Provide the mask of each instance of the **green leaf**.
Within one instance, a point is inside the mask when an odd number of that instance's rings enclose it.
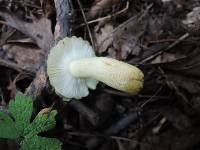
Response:
[[[14,139],[19,137],[19,134],[15,127],[15,123],[12,119],[11,117],[6,114],[2,112],[0,112],[0,136],[1,138],[5,138]]]
[[[55,117],[57,113],[57,112],[58,111],[54,110],[52,111],[51,111],[47,113],[39,113],[35,118],[33,121],[26,130],[26,133],[38,134],[38,133],[46,131],[53,128],[54,127],[56,123],[55,121]]]
[[[18,131],[21,136],[24,136],[24,130],[30,123],[30,121],[33,109],[33,103],[30,97],[26,96],[22,93],[21,92],[17,92],[15,99],[16,100],[10,100],[9,105],[9,109],[15,121],[15,127]]]
[[[24,137],[26,138],[21,142],[20,146],[21,144],[21,149],[19,150],[61,150],[62,143],[58,140],[54,138],[48,138],[42,137],[35,135],[30,134]]]
[[[55,117],[57,113],[57,111],[55,110],[51,111],[51,108],[47,108],[42,110],[35,118],[31,124],[30,121],[33,109],[33,103],[30,97],[28,97],[23,94],[19,92],[18,92],[15,98],[15,100],[10,101],[8,107],[9,105],[10,117],[7,113],[0,112],[0,138],[5,138],[16,139],[20,140],[24,139],[21,143],[21,150],[30,150],[34,149],[43,150],[60,150],[62,145],[60,141],[54,138],[49,138],[41,137],[37,135],[38,133],[46,131],[54,127],[56,123],[55,121]]]

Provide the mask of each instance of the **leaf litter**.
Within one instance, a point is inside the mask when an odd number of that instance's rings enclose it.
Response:
[[[4,11],[0,11],[0,16],[4,18],[6,24],[16,29],[30,37],[33,38],[38,46],[46,51],[50,48],[53,42],[53,35],[51,29],[51,21],[44,17],[40,19],[37,19],[35,18],[32,23],[26,22],[20,19],[16,16],[10,12]]]
[[[92,32],[95,43],[95,50],[98,55],[102,56],[113,57],[139,66],[145,72],[145,83],[143,91],[138,95],[127,94],[110,89],[102,84],[87,97],[75,106],[76,110],[71,106],[74,104],[63,104],[61,99],[48,87],[42,92],[41,105],[35,107],[39,112],[42,108],[54,104],[58,111],[57,125],[55,130],[46,132],[56,134],[64,141],[64,145],[63,149],[78,149],[95,147],[95,149],[135,149],[144,150],[157,149],[161,150],[168,149],[177,150],[194,149],[198,149],[200,141],[199,135],[200,95],[199,46],[199,26],[199,14],[196,13],[200,4],[197,0],[186,1],[182,0],[170,1],[159,0],[155,1],[141,1],[137,0],[133,1],[127,0],[122,1],[114,0],[88,0],[82,1],[84,13],[86,13],[89,27]],[[19,6],[14,3],[5,2],[1,7],[5,7],[10,11],[0,11],[0,15],[2,19],[0,27],[1,31],[0,53],[1,59],[11,61],[22,67],[38,68],[41,64],[42,55],[52,46],[54,39],[53,33],[55,26],[55,9],[53,1],[49,0],[47,1],[41,0],[39,5],[33,2],[29,3],[35,9],[13,9],[13,5]],[[6,64],[1,64],[0,79],[0,88],[8,101],[9,97],[13,97],[17,89],[24,90],[27,88],[18,83],[18,79],[26,85],[30,81],[26,78],[17,78],[19,75],[13,67],[5,68]],[[79,35],[87,39],[88,33],[83,25],[73,31],[73,24],[72,27],[73,35]],[[81,13],[76,1],[72,1],[73,7],[72,15],[79,16]],[[122,13],[118,13],[125,6],[128,1],[130,4],[126,11]],[[27,135],[30,142],[34,143],[38,139],[37,135],[30,139]],[[83,24],[81,17],[71,19]],[[25,16],[19,18],[19,12]],[[179,38],[186,34],[184,39]],[[24,40],[29,38],[33,40]],[[93,24],[89,24],[90,20]]]

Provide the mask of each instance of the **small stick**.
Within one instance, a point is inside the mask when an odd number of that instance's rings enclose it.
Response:
[[[3,46],[6,42],[17,30],[15,29],[11,29],[13,30],[9,32],[7,36],[6,34],[6,38],[5,36],[3,40],[2,38],[2,42],[0,42],[0,46]]]
[[[162,117],[162,118],[159,122],[157,126],[152,129],[152,131],[154,134],[158,134],[161,129],[166,122],[167,122],[167,118],[166,117]]]
[[[121,150],[126,150],[123,144],[122,143],[119,139],[115,139],[118,146],[118,149]]]
[[[54,0],[56,9],[57,16],[56,19],[57,20],[55,32],[55,38],[56,42],[57,42],[65,37],[70,35],[70,26],[69,22],[71,13],[70,2],[72,0]]]
[[[147,100],[141,105],[140,104],[140,108],[142,108],[154,99],[155,95],[156,97],[158,93],[163,89],[164,85],[160,86],[160,88]]]
[[[171,44],[165,49],[161,51],[159,51],[152,55],[142,60],[140,64],[143,64],[151,60],[160,55],[164,52],[168,51],[169,50],[175,46],[188,37],[189,37],[189,33],[186,33],[183,35],[178,39]]]
[[[167,84],[169,88],[175,91],[175,95],[178,97],[178,101],[179,100],[182,107],[181,107],[186,113],[191,114],[194,112],[193,106],[190,104],[188,99],[185,95],[185,94],[180,91],[178,87],[177,87],[173,81],[169,81],[168,77],[167,76],[164,72],[160,66],[159,69],[159,70],[164,78],[165,78]]]
[[[164,77],[169,88],[174,90],[179,97],[181,97],[181,98],[185,103],[186,104],[190,104],[188,103],[189,101],[186,97],[186,96],[182,94],[178,88],[174,83],[173,81],[169,81],[168,77],[167,76],[164,72],[162,68],[160,67],[158,68],[162,75]]]
[[[76,100],[72,100],[69,102],[69,106],[70,105],[77,111],[85,117],[86,117],[86,118],[92,125],[97,126],[99,123],[99,118],[98,114],[86,106],[80,101]]]
[[[88,25],[94,23],[105,20],[110,19],[113,17],[117,16],[123,13],[128,10],[129,6],[129,1],[127,1],[126,6],[126,7],[119,11],[113,14],[105,16],[105,17],[98,18],[94,20],[88,21],[88,23],[87,21]],[[87,24],[83,23],[82,24],[81,23],[79,27],[84,26]]]
[[[185,34],[181,36],[181,37],[171,44],[165,49],[163,50],[166,51],[167,51],[175,46],[188,37],[189,37],[189,33],[185,33]]]
[[[33,68],[31,69],[25,68],[20,66],[15,63],[8,61],[5,60],[0,58],[0,66],[4,66],[5,67],[10,68],[19,72],[24,72],[31,75],[32,76],[34,76],[36,72],[37,71]]]
[[[109,135],[114,135],[118,133],[120,131],[124,129],[129,125],[135,122],[136,120],[137,122],[138,116],[137,112],[132,112],[130,113],[126,116],[120,119],[117,123],[112,125],[111,127],[104,131],[104,134]],[[91,138],[86,142],[86,147],[89,149],[93,149],[97,146],[104,141],[104,139],[96,138],[98,137],[94,138],[95,137]]]
[[[79,6],[84,20],[85,24],[89,34],[90,40],[92,44],[93,49],[94,47],[94,42],[92,36],[91,31],[88,24],[85,14],[83,10],[82,5],[80,1],[81,0],[77,0]]]
[[[101,43],[102,44],[103,43],[109,38],[115,34],[118,30],[122,29],[129,23],[136,19],[138,19],[139,20],[143,18],[145,16],[146,16],[150,9],[152,8],[153,4],[152,2],[151,4],[147,6],[146,10],[143,11],[143,12],[136,15],[130,18],[118,26],[114,29],[113,30]],[[139,16],[139,19],[138,18]]]
[[[148,44],[163,43],[168,42],[173,42],[177,40],[175,39],[159,39],[161,40],[156,40],[148,41]]]
[[[142,94],[137,95],[126,93],[118,91],[117,91],[110,89],[103,89],[98,91],[103,92],[104,92],[117,96],[125,97],[138,98],[147,98],[160,99],[164,99],[168,100],[173,99],[169,96],[160,96],[154,95],[152,98],[152,95],[140,95]]]

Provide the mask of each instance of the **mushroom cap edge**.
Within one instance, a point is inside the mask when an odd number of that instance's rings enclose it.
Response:
[[[56,93],[61,96],[65,98],[73,98],[80,99],[83,97],[87,96],[89,93],[88,88],[92,89],[96,89],[96,85],[98,84],[98,81],[94,79],[84,78],[79,78],[75,77],[70,73],[69,66],[72,61],[83,58],[96,57],[94,52],[92,48],[89,43],[81,38],[78,38],[74,36],[72,37],[66,37],[62,40],[58,42],[58,44],[51,49],[47,60],[47,73],[49,77],[50,83],[55,89]]]

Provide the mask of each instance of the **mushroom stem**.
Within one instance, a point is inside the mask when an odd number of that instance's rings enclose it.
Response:
[[[94,57],[90,58],[84,58],[70,62],[70,72],[71,72],[73,76],[80,78],[92,78],[100,81],[111,87],[125,92],[132,93],[137,93],[142,89],[143,85],[143,78],[144,76],[141,70],[134,66],[111,58],[101,57]]]

